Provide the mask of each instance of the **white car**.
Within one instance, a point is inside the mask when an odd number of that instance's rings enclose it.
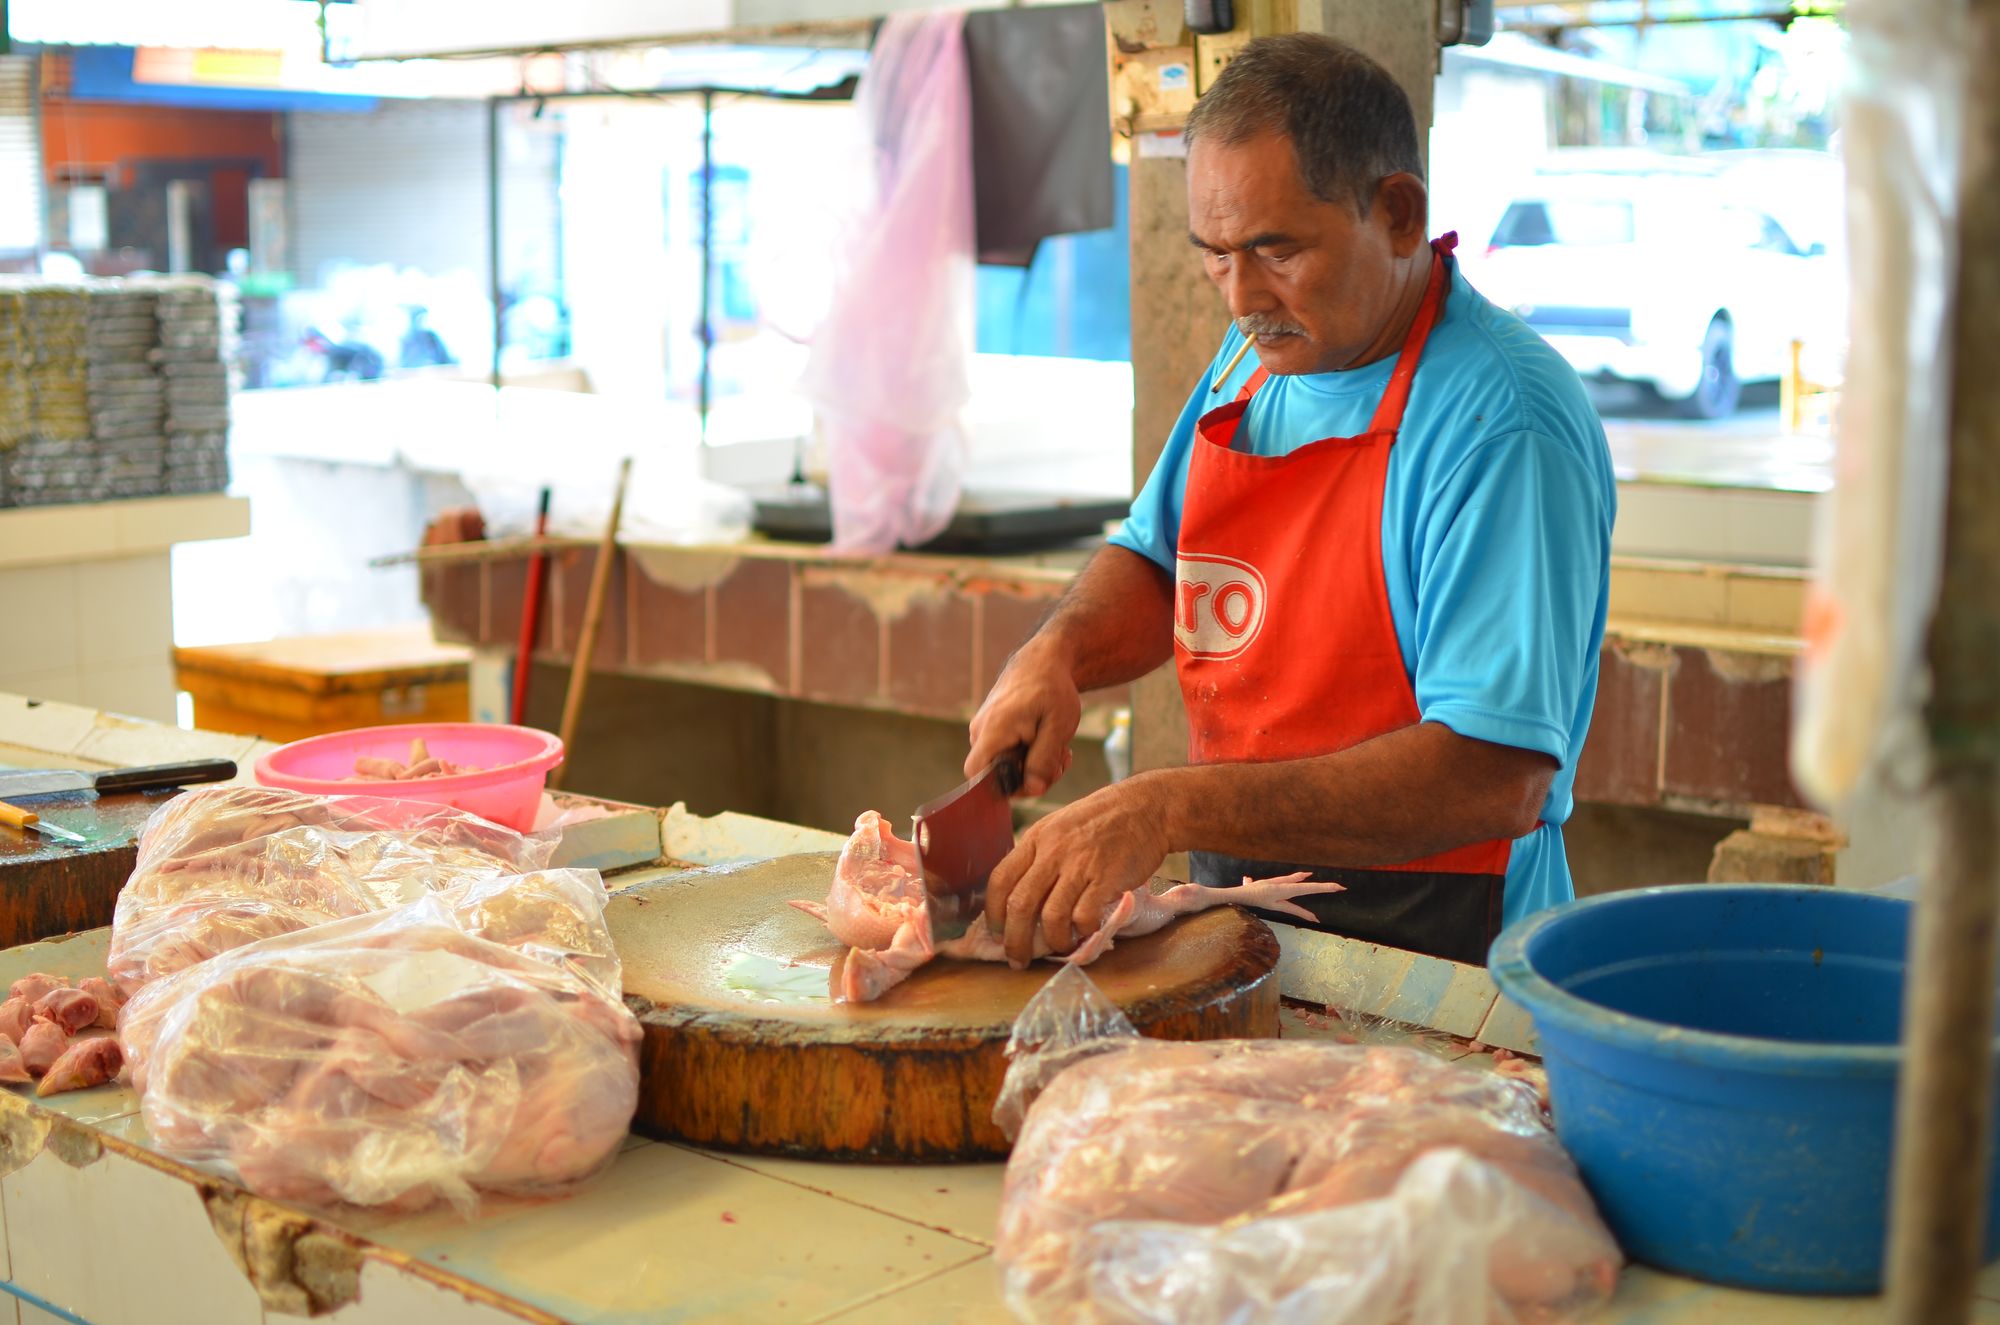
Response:
[[[1791,343],[1843,326],[1842,271],[1819,242],[1802,246],[1768,214],[1745,202],[1718,165],[1703,159],[1582,151],[1552,156],[1503,213],[1483,254],[1471,255],[1466,275],[1485,296],[1520,316],[1584,376],[1644,382],[1694,417],[1717,418],[1735,411],[1743,382],[1777,378],[1789,371]]]

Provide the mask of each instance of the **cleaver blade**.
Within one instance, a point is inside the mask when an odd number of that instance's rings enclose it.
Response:
[[[983,911],[990,873],[1014,846],[1011,798],[1023,786],[1026,746],[1002,756],[980,774],[953,791],[920,807],[913,817],[913,833],[923,877],[933,939],[940,942],[962,936]]]

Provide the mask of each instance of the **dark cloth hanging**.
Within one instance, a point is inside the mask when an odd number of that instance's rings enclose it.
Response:
[[[1114,220],[1106,32],[1102,7],[1094,3],[972,12],[965,17],[964,38],[971,98],[977,258],[981,263],[1026,267],[1044,237],[1108,228]]]

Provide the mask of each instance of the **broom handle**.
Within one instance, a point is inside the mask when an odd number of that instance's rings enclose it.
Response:
[[[575,733],[586,693],[591,661],[608,591],[616,542],[632,461],[628,456],[621,463],[609,519],[598,548],[559,732],[566,762],[551,774],[550,784],[560,786],[562,776],[571,765]]]

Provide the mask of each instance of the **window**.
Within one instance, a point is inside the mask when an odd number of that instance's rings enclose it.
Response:
[[[1509,208],[1496,229],[1491,243],[1494,248],[1552,245],[1592,246],[1632,243],[1633,239],[1632,205],[1624,200],[1580,198],[1516,202]]]

